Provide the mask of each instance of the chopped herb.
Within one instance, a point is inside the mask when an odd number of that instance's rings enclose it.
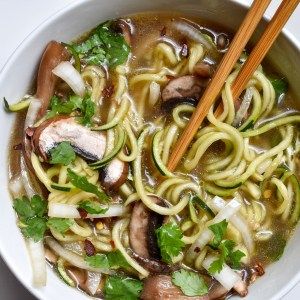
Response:
[[[127,261],[119,250],[118,250],[111,252],[107,253],[107,256],[109,263],[110,268],[117,268],[121,267],[126,268],[130,267],[130,266]]]
[[[122,254],[119,250],[115,250],[117,251],[110,252],[106,254],[100,253],[102,254],[98,253],[92,256],[87,256],[86,255],[85,260],[89,266],[96,268],[100,268],[107,269],[112,268],[110,269],[125,268],[131,267],[130,266]]]
[[[111,276],[107,279],[104,287],[104,291],[105,299],[108,300],[120,300],[118,299],[127,300],[134,300],[139,299],[141,292],[143,288],[143,283],[139,280],[127,277],[123,277],[119,276],[115,275],[117,276]]]
[[[208,287],[205,282],[203,278],[196,273],[194,272],[182,269],[178,271],[175,271],[172,275],[172,283],[180,288],[183,293],[187,296],[200,296],[204,295],[208,293]]]
[[[103,207],[98,204],[100,203],[96,203],[98,202],[88,200],[84,200],[79,203],[79,208],[84,209],[87,213],[92,214],[104,214],[108,209],[108,207],[103,208]]]
[[[278,103],[282,101],[284,98],[284,97],[288,90],[288,83],[286,79],[284,78],[269,78],[270,81],[275,91],[277,100],[278,100]]]
[[[21,200],[18,198],[14,200],[14,208],[20,220],[19,225],[24,236],[28,238],[32,238],[35,242],[42,240],[46,229],[46,219],[44,216],[47,209],[47,205],[45,201],[38,195],[34,195],[30,200],[24,195]]]
[[[225,219],[224,220],[218,223],[213,224],[208,227],[213,233],[214,234],[214,238],[211,244],[213,246],[211,247],[217,248],[221,242],[224,236],[227,229],[228,223]]]
[[[56,147],[50,150],[50,154],[51,158],[50,163],[53,164],[59,164],[68,165],[75,160],[76,156],[74,151],[70,143],[71,142],[64,141],[60,143],[56,146]]]
[[[112,28],[112,22],[105,22],[94,29],[92,33],[85,41],[80,44],[73,46],[75,51],[77,52],[81,60],[85,63],[89,65],[98,65],[107,64],[111,67],[115,67],[126,62],[130,51],[130,47],[127,44],[122,34],[115,32]]]
[[[184,236],[183,235],[181,230],[177,224],[172,222],[173,223],[168,223],[163,225],[159,228],[156,231],[157,239],[161,254],[162,258],[162,260],[168,263],[172,262],[172,258],[178,256],[181,251],[185,245],[183,241],[180,239]]]
[[[212,263],[209,268],[209,272],[213,274],[221,272],[222,269],[225,262],[235,269],[241,268],[240,267],[240,262],[241,260],[245,255],[242,251],[238,250],[234,251],[235,243],[234,241],[228,240],[223,240],[219,245],[218,249],[220,253],[220,254],[219,258]]]
[[[84,98],[82,102],[82,110],[83,116],[81,120],[81,124],[85,125],[86,126],[91,126],[92,122],[92,117],[94,116],[95,110],[95,105],[93,101],[92,101],[90,97],[86,98]]]
[[[71,219],[63,218],[50,218],[47,223],[48,227],[49,227],[61,233],[62,234],[66,233],[73,224],[75,222]]]
[[[95,185],[89,182],[88,181],[86,177],[78,175],[69,168],[67,169],[68,175],[68,177],[71,183],[76,187],[84,191],[95,194],[101,202],[102,201],[106,201],[106,203],[109,199],[105,192]]]
[[[90,266],[94,268],[105,269],[109,269],[109,262],[107,256],[104,254],[96,253],[98,254],[96,254],[92,256],[86,256],[85,259],[86,263]]]

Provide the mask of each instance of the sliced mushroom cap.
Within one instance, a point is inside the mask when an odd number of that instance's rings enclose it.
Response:
[[[208,300],[210,299],[208,295],[191,297],[189,296],[185,296],[182,292],[177,286],[173,285],[172,281],[171,276],[163,275],[159,275],[147,278],[144,283],[144,287],[141,295],[141,299],[146,300],[169,300],[173,299],[180,300]]]
[[[129,233],[130,244],[133,251],[143,258],[150,258],[159,259],[160,257],[156,239],[155,230],[162,225],[164,217],[148,209],[141,201],[140,201],[135,204],[132,213],[130,222]],[[152,196],[153,202],[156,203],[161,202],[160,198]]]
[[[96,161],[101,159],[105,153],[106,145],[106,136],[101,132],[92,131],[76,122],[75,118],[71,117],[57,117],[44,121],[41,125],[37,127],[32,137],[33,146],[40,156],[41,155],[47,162],[49,155],[49,151],[59,143],[65,141],[69,142],[77,154],[90,161]]]
[[[55,83],[56,85],[57,77],[51,72],[59,63],[68,59],[69,55],[68,51],[59,43],[55,41],[48,42],[48,44],[43,54],[39,67],[37,78],[37,84],[36,97],[40,100],[42,105],[38,114],[38,118],[42,117],[45,113],[49,105],[49,102],[54,93]]]
[[[119,28],[123,35],[125,40],[128,45],[131,45],[132,41],[132,29],[131,24],[127,21],[123,19],[118,19],[116,23],[117,27]]]
[[[162,102],[163,100],[162,107],[165,109],[171,109],[175,106],[181,103],[187,103],[196,104],[201,96],[204,90],[208,83],[208,81],[206,78],[202,78],[194,75],[186,75],[170,80],[169,82],[165,87],[162,92]]]
[[[214,71],[213,66],[203,61],[198,63],[194,66],[194,73],[199,76],[205,78],[211,78],[213,75]]]
[[[107,190],[112,191],[116,191],[127,179],[129,169],[128,164],[127,162],[124,162],[118,159],[119,158],[114,158],[104,169],[102,172],[102,176],[101,180],[103,187]]]

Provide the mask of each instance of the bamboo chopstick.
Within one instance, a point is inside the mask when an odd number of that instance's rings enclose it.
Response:
[[[233,100],[236,101],[242,92],[247,83],[269,50],[280,33],[285,24],[297,6],[299,4],[300,0],[284,0],[281,4],[273,17],[267,27],[263,34],[241,69],[231,88],[232,90]],[[223,106],[221,102],[214,113],[216,117],[220,116],[223,110]]]
[[[174,149],[169,160],[168,165],[169,170],[174,170],[184,154],[202,122],[206,116],[211,106],[220,93],[225,81],[229,75],[238,59],[261,19],[271,0],[254,0],[252,5],[234,38],[227,53],[226,53],[217,69],[215,74],[209,85],[205,91],[197,106],[195,111],[185,129],[175,145]],[[278,35],[282,28],[282,27],[297,5],[300,0],[283,0],[283,1],[272,20],[272,28],[267,31],[268,34],[263,41],[258,43],[261,49],[265,47],[270,47],[269,43],[275,40],[270,35]],[[255,66],[251,74],[257,68],[261,61],[257,65],[256,58],[261,55],[258,52],[254,57],[252,62]],[[241,88],[240,82],[236,87],[235,96]]]

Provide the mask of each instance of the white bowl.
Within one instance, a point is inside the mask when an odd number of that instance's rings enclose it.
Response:
[[[0,74],[0,97],[5,96],[8,100],[13,101],[23,96],[27,91],[35,77],[37,67],[42,51],[49,40],[68,41],[92,28],[101,22],[116,17],[141,11],[154,10],[175,10],[190,14],[198,15],[221,24],[226,20],[226,27],[232,30],[237,28],[246,12],[246,8],[241,5],[236,1],[214,0],[114,0],[107,1],[90,0],[80,0],[68,6],[50,18],[29,35],[13,54],[3,69]],[[0,251],[3,258],[20,281],[39,299],[85,299],[84,294],[66,285],[49,268],[47,286],[39,290],[32,287],[31,265],[28,257],[25,243],[16,224],[16,218],[11,203],[7,188],[7,159],[8,143],[14,118],[13,114],[7,114],[1,108],[0,113],[0,125],[2,129],[2,139],[0,157],[0,164],[2,168],[0,172],[0,180],[2,184],[0,188],[1,209],[0,226]],[[278,299],[290,290],[300,279],[300,263],[297,246],[300,242],[299,230],[297,230],[288,244],[281,260],[268,267],[264,276],[251,285],[249,295],[246,299]],[[287,32],[280,36],[277,43],[272,49],[268,57],[272,62],[289,80],[291,87],[299,99],[300,93],[300,75],[300,47]],[[260,30],[266,25],[262,22]]]

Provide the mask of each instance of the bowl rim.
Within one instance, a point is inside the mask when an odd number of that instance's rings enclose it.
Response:
[[[8,72],[16,56],[23,51],[23,50],[40,31],[47,27],[58,18],[66,13],[67,11],[75,9],[83,5],[88,5],[89,2],[93,2],[95,0],[74,0],[59,9],[53,13],[40,23],[29,33],[25,37],[18,45],[15,49],[9,56],[3,66],[0,70],[0,82],[5,78],[6,72]],[[14,258],[9,255],[9,251],[2,245],[6,245],[1,242],[1,236],[0,239],[0,256],[3,260],[10,270],[22,285],[34,296],[39,299],[45,299],[41,293],[41,290],[32,286],[29,282],[25,281],[23,276],[17,272],[17,268],[14,266],[13,259]],[[290,279],[289,283],[282,287],[277,294],[273,295],[272,300],[279,299],[285,295],[294,288],[296,284],[300,281],[300,269],[295,276]],[[300,56],[300,42],[292,32],[285,27],[284,26],[282,33],[291,43],[294,46],[298,49]],[[245,3],[245,0],[227,0],[227,1],[235,3],[241,6],[246,9],[249,9],[250,3]],[[268,14],[265,13],[263,19],[269,22],[271,18]]]

